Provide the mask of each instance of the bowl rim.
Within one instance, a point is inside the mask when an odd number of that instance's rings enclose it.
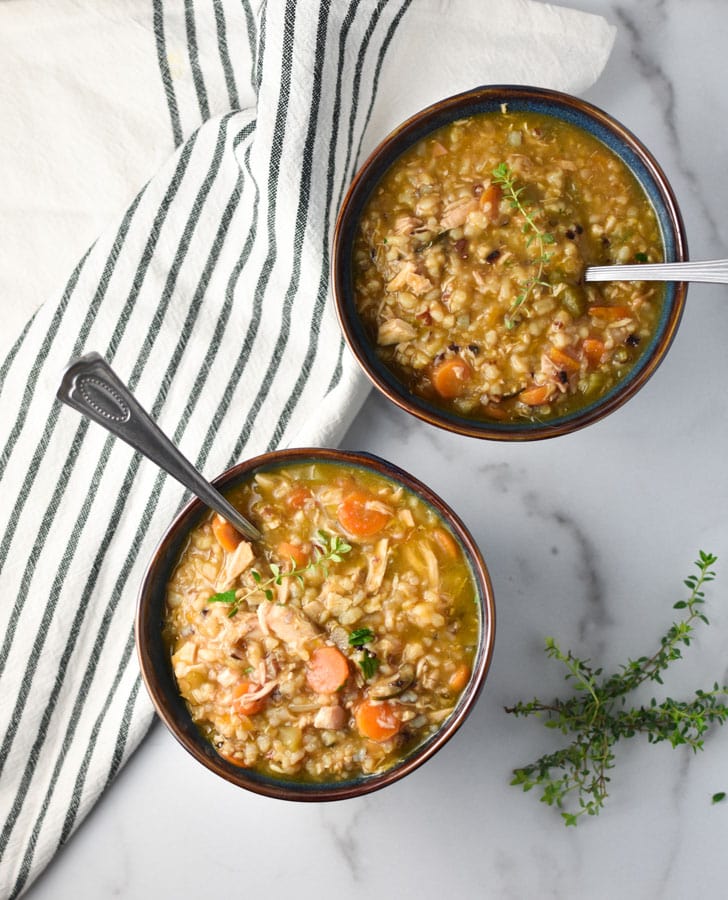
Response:
[[[346,781],[316,784],[273,779],[233,765],[220,757],[196,729],[176,688],[172,671],[160,672],[153,658],[152,632],[161,642],[161,618],[154,620],[155,599],[160,611],[164,600],[156,595],[162,590],[186,536],[208,509],[202,501],[194,497],[179,511],[158,542],[148,562],[138,590],[134,626],[135,645],[142,678],[157,714],[175,739],[204,767],[234,785],[265,796],[294,801],[330,801],[362,796],[400,780],[426,762],[453,737],[472,710],[481,691],[492,660],[495,635],[495,602],[490,574],[477,544],[462,520],[438,494],[410,473],[376,455],[364,452],[307,447],[273,451],[256,456],[232,466],[211,481],[217,488],[225,490],[257,471],[312,461],[330,462],[363,468],[403,485],[421,498],[445,519],[463,549],[476,585],[481,624],[473,671],[454,712],[439,730],[401,762],[382,773]]]
[[[463,106],[471,107],[480,102],[534,101],[554,104],[555,111],[570,109],[594,121],[599,128],[608,132],[627,148],[645,168],[662,202],[675,246],[674,261],[688,260],[685,226],[675,194],[664,171],[651,152],[633,132],[604,110],[586,100],[561,91],[527,85],[493,84],[478,86],[444,98],[417,111],[397,126],[374,148],[355,174],[339,208],[332,239],[330,281],[337,317],[347,345],[364,373],[375,388],[402,410],[438,428],[471,437],[500,441],[525,441],[540,440],[568,434],[601,420],[631,399],[652,376],[665,357],[675,337],[684,309],[688,286],[686,282],[672,282],[674,293],[668,317],[653,348],[642,360],[639,370],[602,399],[564,419],[532,424],[492,422],[457,416],[432,405],[411,393],[362,345],[354,325],[356,314],[348,301],[347,271],[350,247],[345,238],[346,231],[352,228],[350,218],[358,203],[364,203],[386,170],[417,140],[456,118]],[[438,121],[422,131],[423,122],[448,115],[446,121]],[[377,169],[394,149],[392,158],[377,174]],[[413,131],[422,132],[407,143],[403,143]]]

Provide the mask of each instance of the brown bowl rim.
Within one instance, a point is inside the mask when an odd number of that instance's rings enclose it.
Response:
[[[216,477],[212,483],[222,491],[257,471],[313,460],[362,467],[403,485],[428,503],[448,524],[462,546],[476,582],[481,620],[481,628],[473,672],[454,713],[441,729],[399,764],[383,773],[343,782],[314,785],[262,777],[226,762],[197,731],[174,685],[171,666],[161,673],[153,658],[161,642],[161,619],[154,619],[155,608],[161,610],[162,598],[155,599],[157,590],[162,590],[172,563],[177,557],[186,535],[208,508],[197,498],[191,499],[175,517],[158,543],[147,566],[138,591],[134,629],[136,649],[142,677],[157,714],[177,741],[203,766],[232,784],[264,796],[293,801],[330,801],[362,796],[400,780],[426,762],[452,738],[471,711],[481,691],[492,660],[495,634],[495,604],[490,574],[477,544],[461,519],[439,495],[410,473],[375,455],[363,452],[316,448],[290,448],[262,454],[237,464]]]
[[[687,241],[683,219],[672,187],[664,171],[651,152],[633,132],[604,110],[585,100],[561,91],[525,85],[498,84],[479,86],[445,98],[416,112],[391,131],[372,151],[357,171],[345,195],[338,213],[333,235],[331,255],[331,285],[337,317],[346,342],[362,370],[375,388],[402,410],[429,424],[447,431],[471,437],[500,441],[525,441],[540,440],[568,434],[601,420],[631,399],[649,380],[665,357],[675,337],[684,309],[688,286],[686,282],[676,282],[669,316],[652,351],[640,364],[640,370],[600,401],[566,419],[509,428],[509,423],[492,424],[486,420],[453,418],[431,406],[422,406],[415,395],[407,394],[394,375],[389,379],[372,363],[357,337],[344,298],[346,294],[345,274],[349,261],[342,243],[354,201],[362,191],[368,195],[387,169],[413,142],[401,147],[368,187],[370,175],[410,132],[421,127],[422,123],[447,113],[453,121],[460,107],[485,100],[506,103],[511,99],[553,101],[557,108],[571,108],[594,121],[626,146],[639,160],[651,177],[663,204],[675,244],[674,262],[687,260]],[[440,127],[445,123],[439,120],[429,131]]]

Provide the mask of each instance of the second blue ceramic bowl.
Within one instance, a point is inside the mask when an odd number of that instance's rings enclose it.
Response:
[[[654,336],[626,377],[610,391],[585,407],[545,421],[500,422],[471,419],[445,410],[410,392],[380,360],[356,309],[351,259],[359,221],[366,203],[382,177],[401,154],[430,133],[452,122],[475,114],[497,112],[506,103],[510,112],[532,112],[554,117],[581,128],[609,147],[631,170],[653,206],[661,230],[666,261],[681,261],[687,258],[687,244],[681,215],[672,189],[658,162],[636,136],[604,111],[576,97],[551,90],[523,86],[501,85],[479,87],[443,100],[415,114],[383,140],[356,174],[340,210],[335,230],[332,253],[332,286],[339,320],[348,345],[372,384],[402,409],[442,429],[475,437],[508,441],[535,440],[569,433],[599,420],[621,406],[641,388],[657,368],[670,347],[682,315],[687,289],[686,283],[667,284],[662,311]]]

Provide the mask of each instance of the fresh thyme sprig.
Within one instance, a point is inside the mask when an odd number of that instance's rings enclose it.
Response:
[[[291,569],[283,569],[276,563],[268,564],[272,575],[265,580],[257,570],[253,569],[251,573],[255,586],[239,595],[235,588],[209,597],[208,603],[221,603],[231,605],[227,617],[233,617],[245,601],[255,593],[262,592],[269,601],[273,599],[272,585],[281,585],[283,578],[294,578],[304,585],[303,575],[312,570],[318,568],[328,577],[328,562],[338,563],[342,561],[342,557],[352,549],[351,545],[338,535],[328,535],[322,531],[318,531],[319,543],[313,544],[313,556],[305,566],[298,566],[291,556]]]
[[[692,701],[677,701],[669,698],[659,703],[654,698],[646,705],[626,709],[626,695],[648,680],[663,684],[661,675],[671,662],[681,657],[681,646],[689,646],[695,623],[709,621],[702,610],[704,599],[703,586],[714,579],[712,567],[718,558],[701,550],[696,565],[699,573],[688,576],[684,583],[690,592],[689,597],[674,604],[674,608],[685,612],[683,618],[674,623],[661,639],[658,650],[650,656],[631,660],[613,675],[602,679],[602,668],[593,669],[589,663],[561,650],[552,637],[546,640],[546,655],[563,663],[577,693],[566,700],[520,702],[505,710],[517,716],[545,716],[544,725],[574,737],[570,745],[540,758],[534,763],[515,769],[511,783],[528,791],[537,786],[541,791],[541,801],[558,808],[566,825],[576,825],[582,815],[597,815],[608,797],[609,772],[615,764],[614,746],[621,739],[644,733],[650,743],[669,741],[673,747],[688,745],[696,752],[704,747],[702,737],[712,725],[724,723],[728,717],[728,709],[720,699],[728,696],[728,687],[714,684],[711,691],[697,690]]]
[[[522,230],[527,237],[526,244],[529,248],[535,239],[538,245],[538,255],[532,262],[538,266],[535,276],[529,278],[522,284],[520,292],[511,305],[505,319],[506,328],[511,329],[517,324],[514,314],[529,298],[536,286],[550,287],[549,282],[544,279],[544,269],[551,256],[546,250],[546,246],[555,243],[555,238],[553,234],[542,229],[537,225],[532,214],[522,198],[526,186],[517,187],[515,177],[507,163],[502,162],[492,171],[493,181],[503,189],[512,209],[518,211],[524,219]]]

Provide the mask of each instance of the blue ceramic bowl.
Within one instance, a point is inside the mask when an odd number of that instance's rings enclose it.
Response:
[[[453,121],[476,114],[497,112],[506,103],[510,111],[531,112],[551,116],[579,127],[609,147],[628,166],[650,200],[661,229],[666,261],[681,261],[687,258],[686,238],[682,219],[674,194],[663,171],[646,147],[628,130],[601,109],[568,94],[532,87],[502,85],[479,87],[441,101],[415,114],[384,139],[357,173],[344,200],[337,220],[332,249],[332,288],[341,327],[350,349],[375,387],[398,406],[421,419],[446,430],[480,438],[513,441],[541,439],[569,433],[603,418],[626,402],[644,385],[663,359],[675,335],[683,311],[687,288],[686,283],[667,284],[661,316],[653,336],[627,376],[607,393],[585,407],[545,421],[496,422],[469,418],[442,409],[411,393],[381,361],[356,309],[351,260],[358,224],[367,201],[384,174],[403,152],[432,132]]]
[[[463,523],[443,501],[423,484],[404,471],[372,455],[327,449],[293,449],[272,452],[241,463],[221,475],[212,483],[224,493],[259,472],[274,470],[283,466],[320,462],[332,463],[348,468],[364,469],[403,486],[424,501],[448,527],[460,545],[472,573],[480,619],[480,634],[470,679],[453,712],[438,731],[392,768],[379,774],[343,781],[305,783],[282,777],[275,778],[236,766],[219,756],[194,723],[178,690],[168,650],[161,635],[167,584],[190,533],[209,509],[195,498],[181,512],[170,526],[157,547],[149,564],[139,592],[135,625],[136,646],[143,678],[157,713],[174,736],[191,755],[207,769],[235,785],[266,796],[297,801],[328,801],[359,796],[382,788],[400,779],[417,768],[439,750],[459,728],[471,710],[482,687],[492,656],[495,630],[495,607],[489,574],[478,548]]]

